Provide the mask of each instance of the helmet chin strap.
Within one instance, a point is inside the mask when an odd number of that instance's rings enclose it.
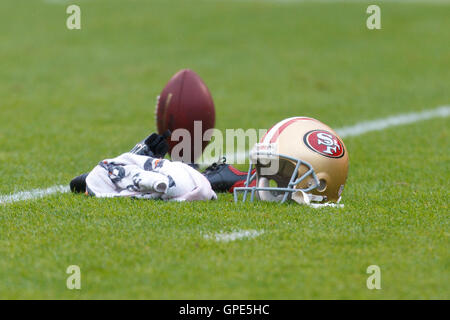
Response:
[[[301,190],[298,191],[293,193],[292,196],[292,200],[300,204],[304,204],[309,205],[311,201],[310,195]]]
[[[321,202],[326,198],[320,195],[316,195],[309,193],[307,193],[301,190],[296,190],[298,191],[292,192],[291,199],[300,204],[310,205],[312,201],[313,202]],[[284,194],[274,195],[271,191],[265,190],[259,190],[258,193],[260,200],[266,201],[277,202],[282,201]],[[261,177],[259,180],[258,187],[266,188],[269,187],[269,180],[265,177]]]
[[[293,200],[300,204],[304,204],[309,205],[313,202],[321,202],[326,198],[324,197],[319,195],[315,195],[310,193],[305,193],[305,192],[301,190],[297,190],[299,191],[293,193],[292,196],[292,200]]]

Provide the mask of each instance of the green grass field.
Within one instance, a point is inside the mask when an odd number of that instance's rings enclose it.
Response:
[[[154,98],[177,70],[186,67],[196,70],[208,85],[216,102],[217,128],[267,128],[284,118],[300,115],[313,116],[335,128],[392,115],[435,108],[450,103],[450,3],[381,3],[382,30],[370,31],[365,27],[367,2],[336,3],[180,0],[87,0],[75,1],[82,9],[82,29],[70,31],[65,26],[67,1],[1,0],[0,9],[0,195],[68,183],[72,177],[91,169],[98,161],[125,152],[154,129]],[[220,194],[217,203],[170,203],[124,199],[96,199],[62,193],[40,199],[0,204],[0,299],[89,299],[93,298],[186,299],[406,299],[450,298],[449,211],[449,118],[438,118],[344,139],[350,154],[349,177],[343,197],[344,208],[313,209],[292,204],[255,203],[235,204],[230,194]],[[264,230],[259,237],[219,243],[204,236],[236,230]],[[66,289],[66,267],[78,264],[82,275],[82,290]],[[366,284],[368,265],[379,265],[382,273],[381,290],[368,290]]]

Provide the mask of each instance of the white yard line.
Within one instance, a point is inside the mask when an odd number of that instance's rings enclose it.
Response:
[[[336,129],[336,131],[341,138],[345,138],[353,136],[358,136],[369,132],[376,131],[380,131],[392,127],[404,125],[426,120],[434,118],[444,118],[449,116],[450,112],[450,106],[442,106],[435,109],[412,113],[402,114],[376,120],[359,122],[357,124]]]
[[[0,204],[4,204],[33,199],[42,198],[46,196],[51,195],[58,193],[65,193],[70,191],[70,188],[68,186],[59,185],[53,186],[46,189],[35,189],[28,191],[23,191],[16,193],[8,195],[0,195]]]
[[[229,232],[224,232],[216,233],[212,235],[204,235],[205,240],[206,239],[213,240],[217,242],[227,242],[239,240],[244,239],[252,239],[257,237],[263,234],[265,230],[235,230],[237,231]]]
[[[450,106],[441,106],[434,109],[417,112],[401,114],[379,119],[360,122],[354,125],[342,127],[335,130],[341,138],[346,138],[356,136],[375,131],[381,131],[388,128],[410,124],[435,118],[447,118],[450,114]],[[236,159],[240,161],[247,158],[249,151],[241,151],[236,153]],[[207,159],[210,160],[204,162],[213,162],[219,159]],[[234,154],[229,158],[234,160]]]
[[[435,118],[447,118],[450,114],[450,106],[441,106],[431,110],[427,110],[420,112],[407,113],[369,121],[363,121],[351,126],[348,126],[336,129],[336,132],[343,138],[358,136],[370,132],[384,130],[388,128],[410,124]],[[0,195],[0,204],[6,204],[15,202],[40,198],[57,193],[61,193],[70,192],[69,187],[60,185],[44,189],[35,189],[28,191],[24,191],[8,195]],[[248,156],[248,151],[246,152],[237,152],[237,159],[244,159]],[[218,159],[210,159],[211,162]]]

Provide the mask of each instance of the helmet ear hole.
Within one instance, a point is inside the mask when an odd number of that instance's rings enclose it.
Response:
[[[317,191],[322,192],[324,192],[327,188],[327,184],[326,180],[322,179],[320,179],[319,182],[319,186],[317,187]]]

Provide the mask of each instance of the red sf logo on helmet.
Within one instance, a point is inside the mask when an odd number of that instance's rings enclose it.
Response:
[[[312,150],[324,156],[332,158],[339,158],[343,156],[345,152],[342,142],[333,134],[327,131],[323,130],[314,130],[305,134],[304,139],[304,143]]]

